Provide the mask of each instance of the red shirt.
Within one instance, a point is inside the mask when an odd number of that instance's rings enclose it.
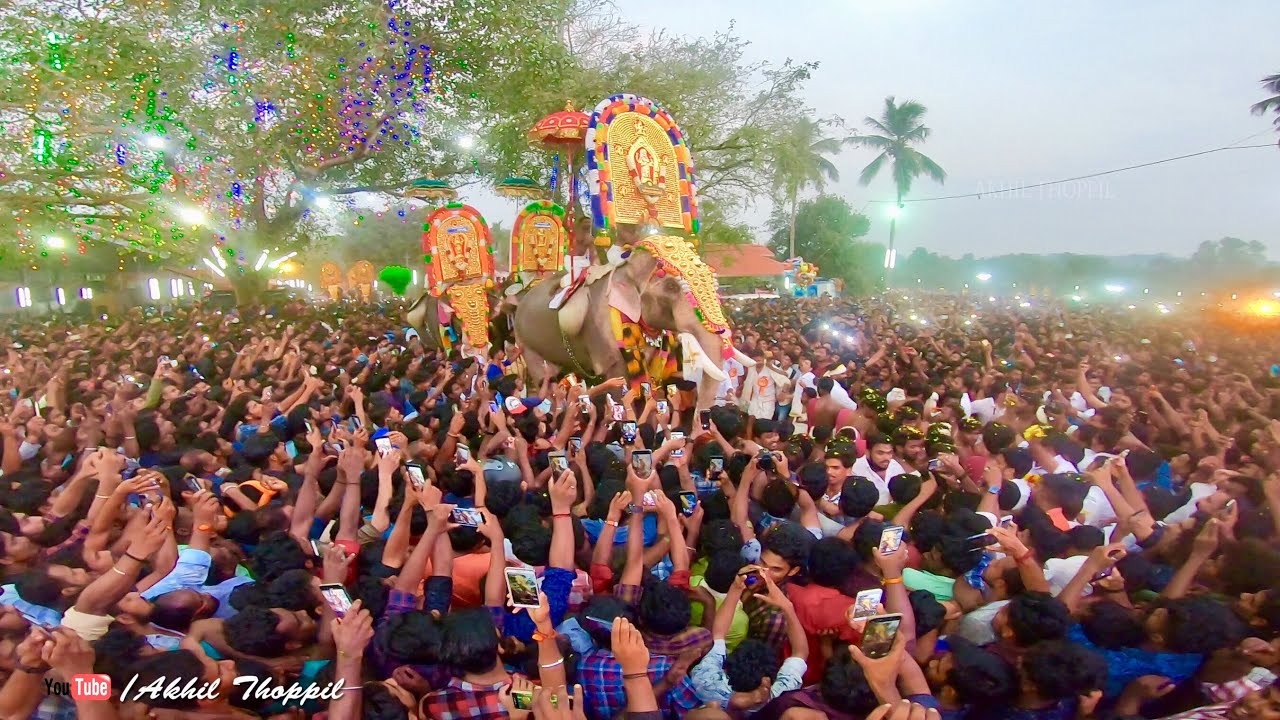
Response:
[[[834,629],[839,630],[834,638],[845,643],[860,642],[860,635],[848,623],[846,617],[848,610],[855,602],[854,598],[846,596],[838,589],[812,584],[805,586],[789,583],[785,590],[795,607],[796,613],[809,642],[808,669],[804,678],[806,685],[820,682],[826,667],[821,648],[818,632]]]

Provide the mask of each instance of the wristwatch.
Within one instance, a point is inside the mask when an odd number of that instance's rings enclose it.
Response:
[[[626,507],[626,511],[631,514],[640,513],[644,510],[642,507],[633,503],[629,503]]]

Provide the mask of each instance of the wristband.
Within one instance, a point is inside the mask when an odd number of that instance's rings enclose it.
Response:
[[[561,658],[549,664],[540,664],[539,667],[543,669],[550,669],[561,665],[565,662],[562,656]]]
[[[553,629],[546,633],[539,631],[535,631],[532,635],[532,639],[536,642],[541,642],[558,637],[558,633]]]
[[[125,556],[129,558],[140,564],[145,564],[146,560],[137,557],[126,551]]]
[[[618,528],[619,526],[619,522],[615,520],[606,520],[603,524]]]
[[[642,672],[632,673],[623,675],[624,680],[627,679],[634,679],[647,678],[648,676],[647,670]]]
[[[47,665],[42,668],[38,667],[30,667],[19,662],[15,664],[15,669],[28,674],[37,674],[42,675],[50,669]]]
[[[900,576],[893,578],[883,578],[883,584],[885,585],[902,584],[904,579]]]
[[[1027,551],[1015,558],[1015,564],[1022,564],[1028,560],[1032,559],[1034,553],[1029,548]]]
[[[571,514],[567,512],[563,512],[561,513],[553,513],[553,519],[566,518],[570,518]]]

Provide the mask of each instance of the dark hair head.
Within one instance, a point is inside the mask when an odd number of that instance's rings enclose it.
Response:
[[[499,637],[492,616],[486,609],[473,608],[451,612],[444,617],[441,656],[465,672],[480,673],[492,670],[498,660]]]
[[[288,650],[289,638],[277,631],[279,617],[269,608],[258,606],[249,606],[224,621],[224,632],[228,645],[237,652],[269,658],[282,657]]]
[[[1171,652],[1207,654],[1224,647],[1233,646],[1244,636],[1246,628],[1228,605],[1211,597],[1201,595],[1169,601],[1164,606],[1167,611],[1167,621],[1164,633],[1164,644]]]
[[[740,551],[731,549],[719,551],[709,557],[704,577],[707,586],[719,593],[727,593],[740,570],[745,566],[746,562],[742,557]]]
[[[1093,644],[1105,649],[1117,649],[1140,646],[1146,637],[1142,623],[1136,614],[1131,610],[1111,601],[1101,601],[1087,605],[1085,615],[1081,620],[1082,629],[1086,636]]]
[[[1064,603],[1045,592],[1024,591],[1012,598],[1006,607],[1009,626],[1018,645],[1026,647],[1045,641],[1063,638],[1072,623],[1071,615]]]
[[[257,582],[270,582],[290,569],[307,569],[310,558],[293,537],[282,531],[277,531],[263,537],[250,556],[249,563]]]
[[[1105,544],[1105,537],[1103,531],[1099,528],[1087,525],[1079,525],[1067,531],[1068,540],[1070,547],[1078,551],[1086,552]]]
[[[94,672],[108,675],[122,687],[131,679],[132,665],[142,657],[142,652],[147,646],[146,640],[129,629],[117,623],[112,625],[102,637],[92,643],[95,654]]]
[[[724,551],[739,553],[743,543],[741,532],[737,526],[731,520],[716,520],[704,524],[699,539],[699,548],[700,554],[710,557]]]
[[[1078,644],[1062,639],[1055,639],[1038,643],[1031,647],[1022,659],[1021,670],[1043,699],[1058,700],[1074,698],[1105,687],[1108,666],[1102,657]]]
[[[998,453],[1013,446],[1016,442],[1016,433],[1009,427],[999,423],[991,423],[983,428],[982,433],[983,444],[989,453]]]
[[[190,683],[195,686],[201,686],[206,682],[204,664],[191,650],[182,650],[159,653],[143,657],[129,667],[127,673],[136,677],[135,688],[142,688],[157,682],[161,684],[175,682],[180,686]],[[148,698],[147,704],[156,708],[180,710],[193,710],[198,708],[198,701],[181,695],[171,699],[167,693],[162,693],[157,697]]]
[[[796,479],[801,489],[809,494],[812,498],[816,500],[822,497],[826,489],[827,483],[827,472],[824,465],[817,463],[806,463],[798,469]]]
[[[777,518],[788,518],[795,507],[797,501],[792,489],[788,482],[780,478],[775,478],[764,486],[760,499],[760,503],[764,511]]]
[[[548,564],[549,554],[552,538],[551,529],[537,521],[529,523],[523,523],[517,528],[513,529],[511,536],[512,549],[517,558],[526,563],[537,566],[544,566]]]
[[[591,620],[592,618],[607,623],[612,623],[618,618],[625,618],[631,621],[635,620],[634,614],[629,607],[615,596],[596,594],[583,607],[579,614],[579,624],[588,631],[597,646],[605,648],[611,647],[611,634],[606,628]]]
[[[374,645],[382,650],[388,662],[396,665],[409,664],[435,664],[440,662],[440,653],[443,640],[442,625],[430,613],[421,611],[412,611],[389,616],[378,626],[373,639]]]
[[[761,538],[762,551],[768,551],[777,555],[793,567],[802,568],[806,567],[810,553],[810,549],[815,542],[814,537],[808,530],[794,523],[785,522],[774,525],[765,532]]]
[[[857,717],[864,717],[875,709],[880,703],[870,687],[862,669],[849,655],[847,650],[840,650],[827,665],[820,686],[820,693],[823,700],[835,710]]]
[[[687,596],[684,591],[676,588],[663,581],[650,581],[646,585],[637,611],[642,627],[650,632],[662,635],[671,635],[686,629],[689,625],[691,617],[691,607]]]
[[[266,607],[280,608],[292,611],[310,610],[317,606],[313,582],[314,577],[309,570],[294,569],[283,572],[269,584],[263,597]]]
[[[1019,690],[1019,681],[1015,668],[1001,657],[974,644],[957,635],[948,636],[948,643],[952,656],[952,668],[946,679],[948,685],[954,689],[960,702],[965,705],[990,706],[1003,706],[1015,699]]]
[[[879,499],[879,491],[871,481],[861,476],[854,476],[846,479],[842,487],[839,505],[842,512],[848,518],[862,518],[867,516],[878,503]]]
[[[918,496],[923,482],[920,474],[910,473],[904,473],[895,476],[888,481],[888,489],[893,502],[903,505],[909,502]]]
[[[813,583],[826,587],[837,587],[860,566],[859,556],[852,546],[844,540],[834,537],[827,537],[819,540],[813,544],[809,556],[809,578]]]
[[[884,529],[890,525],[881,521],[867,520],[860,524],[854,532],[852,544],[860,559],[864,562],[873,562],[873,549],[879,546],[880,539]]]
[[[1250,538],[1240,542],[1232,552],[1223,553],[1218,570],[1218,575],[1224,593],[1233,596],[1238,596],[1244,593],[1255,593],[1267,588],[1280,576],[1280,552],[1261,540]]]
[[[152,611],[147,620],[161,627],[182,632],[186,632],[196,617],[203,604],[203,598],[198,592],[187,589],[180,589],[165,594],[155,598],[152,604]]]
[[[776,651],[766,643],[757,639],[749,638],[742,641],[724,660],[724,670],[732,690],[736,692],[748,692],[756,690],[765,678],[775,678],[780,666]]]
[[[910,592],[908,597],[916,622],[916,636],[921,637],[942,626],[946,613],[945,607],[940,603],[932,593],[926,590],[915,590]]]

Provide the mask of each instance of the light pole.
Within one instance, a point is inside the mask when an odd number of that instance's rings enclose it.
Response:
[[[896,265],[896,251],[894,247],[896,234],[896,224],[898,219],[902,214],[904,207],[900,199],[896,204],[890,207],[887,212],[890,222],[890,229],[888,246],[886,255],[885,270],[885,283],[886,289],[890,284],[889,280],[891,272]]]

